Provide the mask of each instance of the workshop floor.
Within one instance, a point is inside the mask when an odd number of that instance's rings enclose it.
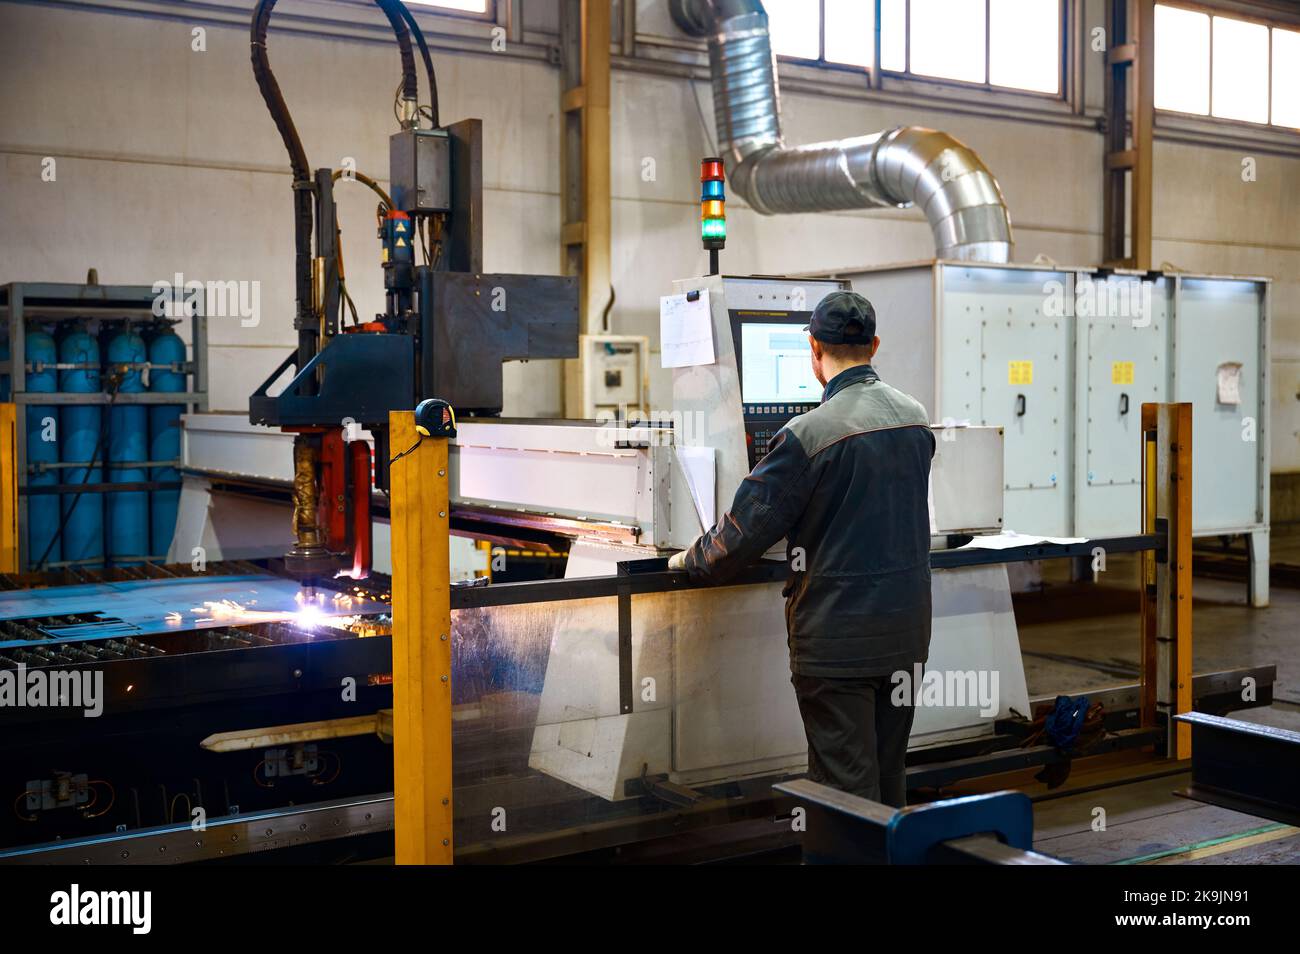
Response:
[[[1084,773],[1058,791],[1034,790],[1037,850],[1078,863],[1164,864],[1175,863],[1245,864],[1300,863],[1300,829],[1185,799],[1173,793],[1189,784],[1189,773],[1179,772],[1152,777],[1156,772],[1130,767],[1091,779]],[[1017,597],[1017,615],[1030,695],[1072,694],[1135,681],[1137,670],[1136,562],[1114,557],[1100,584],[1069,584],[1067,567],[1059,564],[1046,570],[1044,591]],[[1194,579],[1193,640],[1196,673],[1272,663],[1278,667],[1272,706],[1239,712],[1233,717],[1300,731],[1300,590],[1272,587],[1270,607],[1256,610],[1246,605],[1245,583],[1199,578]],[[1272,544],[1274,560],[1300,564],[1300,527],[1275,527]],[[1136,776],[1137,780],[1115,785],[1123,778]]]

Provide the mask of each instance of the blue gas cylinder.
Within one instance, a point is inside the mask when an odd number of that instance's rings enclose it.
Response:
[[[41,465],[59,461],[58,426],[59,414],[56,406],[29,404],[26,409],[26,459],[29,466],[26,486],[33,488],[57,485],[62,479],[59,469],[42,469]],[[31,493],[27,499],[27,539],[26,562],[32,568],[60,561],[62,551],[58,531],[60,520],[59,495],[54,493]],[[53,337],[45,331],[33,328],[26,331],[24,360],[32,369],[26,373],[26,388],[27,392],[52,393],[58,389],[57,370],[53,367],[58,361],[57,346]]]
[[[156,405],[149,408],[149,458],[156,461],[179,459],[181,451],[181,416],[184,405]],[[177,518],[180,490],[151,491],[151,554],[164,560],[169,550]],[[182,367],[186,359],[186,350],[182,339],[170,329],[165,329],[149,342],[149,361],[151,365],[174,365]],[[151,366],[149,374],[149,390],[153,392],[183,392],[186,388],[186,375],[181,371]],[[178,470],[173,467],[153,468],[151,479],[160,482],[172,482],[180,479]]]
[[[148,459],[148,414],[145,405],[115,403],[110,405],[107,464],[109,481],[115,483],[141,483],[147,480],[146,468],[138,466]],[[113,563],[141,561],[149,555],[149,492],[140,490],[107,493],[105,501],[105,539],[108,555]],[[110,338],[106,351],[108,371],[117,379],[117,394],[122,395],[142,393],[145,389],[141,368],[126,366],[143,364],[147,359],[147,349],[143,338],[129,326]]]
[[[64,470],[64,483],[93,485],[102,482],[104,449],[101,443],[101,408],[97,405],[65,405],[60,416],[59,454],[62,461],[82,464]],[[62,494],[63,531],[61,541],[63,561],[102,563],[104,552],[102,495],[97,491],[74,491]],[[73,326],[62,338],[59,345],[59,363],[85,365],[79,368],[59,370],[59,391],[69,393],[93,393],[101,390],[99,342],[81,326]]]

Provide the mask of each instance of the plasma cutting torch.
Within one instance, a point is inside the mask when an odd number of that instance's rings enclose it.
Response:
[[[393,29],[401,58],[401,81],[394,106],[399,128],[389,139],[389,192],[375,179],[356,170],[312,169],[269,63],[266,34],[276,0],[259,0],[251,20],[251,55],[254,77],[289,154],[295,218],[296,347],[250,397],[249,421],[294,433],[293,544],[284,557],[285,571],[301,580],[309,597],[320,582],[339,576],[365,579],[372,563],[371,489],[387,492],[389,457],[388,414],[436,397],[463,415],[499,415],[502,405],[501,364],[504,360],[577,357],[577,283],[572,277],[482,273],[482,128],[477,118],[440,126],[437,84],[432,58],[419,25],[400,0],[374,0]],[[334,190],[340,181],[353,181],[374,191],[385,293],[385,311],[363,322],[347,286]],[[430,103],[420,104],[412,35],[424,62]],[[292,368],[293,379],[275,395],[270,388]],[[353,439],[362,427],[373,435],[374,455],[365,440]]]

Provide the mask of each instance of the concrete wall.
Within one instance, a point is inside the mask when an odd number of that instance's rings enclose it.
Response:
[[[188,277],[261,280],[263,321],[251,330],[229,323],[213,330],[214,407],[236,409],[292,342],[291,221],[287,163],[248,68],[247,28],[239,21],[208,27],[206,54],[190,51],[190,22],[63,6],[0,2],[0,156],[6,180],[0,199],[0,279],[78,280],[95,264],[103,281],[150,282],[182,270]],[[1300,472],[1300,189],[1300,140],[1269,151],[1195,144],[1164,137],[1157,141],[1154,260],[1191,270],[1273,276],[1273,469]],[[647,59],[621,61],[612,83],[615,332],[657,335],[657,301],[672,279],[700,273],[707,262],[698,242],[698,159],[711,150],[712,106],[707,82],[687,80],[675,62],[691,62],[695,53],[653,40],[674,32],[657,0],[637,0],[637,26]],[[811,142],[911,123],[945,129],[972,146],[998,176],[1012,212],[1019,262],[1043,254],[1063,263],[1093,264],[1100,258],[1102,138],[1086,118],[1067,113],[1031,122],[1013,108],[876,96],[833,83],[820,90],[808,70],[795,69],[783,97],[788,142]],[[559,267],[559,72],[540,58],[489,52],[486,23],[462,23],[458,51],[437,51],[443,120],[479,116],[486,130],[486,268],[500,271],[552,272]],[[361,170],[384,176],[397,53],[381,40],[278,31],[272,26],[271,59],[314,165],[355,157]],[[769,218],[730,201],[726,272],[801,272],[926,258],[934,251],[929,229],[918,212],[873,211]],[[381,306],[370,197],[359,188],[341,199],[350,286],[363,312]],[[559,369],[551,362],[507,370],[507,414],[553,414],[561,408]],[[554,40],[556,0],[525,0],[524,13],[534,47]],[[368,8],[326,0],[286,0],[283,7],[315,15],[371,17]],[[1089,111],[1100,101],[1102,53],[1083,52],[1083,74]],[[58,183],[40,182],[40,160],[58,156]],[[666,402],[667,375],[654,376],[652,400]],[[1100,0],[1088,0],[1084,26],[1101,20]],[[1257,160],[1256,181],[1241,179],[1245,155]]]

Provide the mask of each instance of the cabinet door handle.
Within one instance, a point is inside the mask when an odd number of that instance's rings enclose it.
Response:
[[[1129,397],[1126,393],[1121,393],[1120,398],[1120,412],[1121,416],[1128,415],[1130,406]]]
[[[1016,400],[1016,416],[1021,417],[1025,415],[1026,411],[1026,398],[1024,394],[1018,394]]]

